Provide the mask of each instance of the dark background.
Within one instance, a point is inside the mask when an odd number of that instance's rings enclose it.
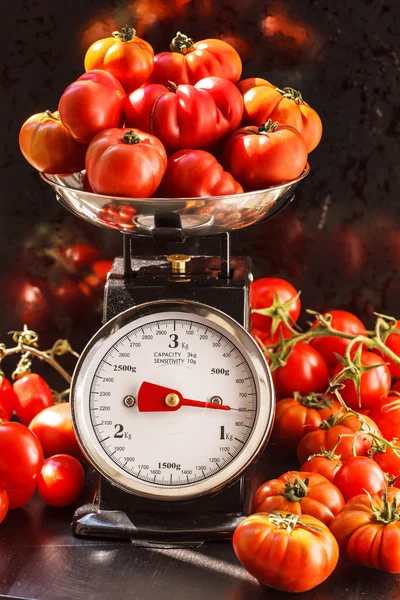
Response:
[[[70,0],[61,3],[48,0],[2,0],[1,19],[3,26],[1,80],[1,190],[0,255],[2,301],[0,340],[5,340],[7,332],[27,322],[42,333],[44,345],[59,336],[68,336],[79,351],[100,324],[101,285],[94,293],[86,281],[93,283],[92,267],[76,271],[66,269],[57,257],[71,245],[84,243],[97,244],[102,258],[110,259],[120,252],[120,234],[89,226],[59,207],[52,192],[19,153],[18,133],[23,121],[32,114],[47,109],[55,110],[64,88],[83,72],[83,56],[91,43],[129,22],[159,51],[165,50],[178,29],[198,40],[207,37],[220,37],[232,43],[242,55],[245,76],[262,76],[281,86],[300,88],[306,101],[320,113],[324,127],[323,141],[310,157],[311,175],[300,185],[294,204],[276,220],[233,234],[233,253],[246,252],[253,257],[255,275],[285,277],[302,291],[303,305],[317,309],[346,308],[357,313],[369,326],[374,311],[400,316],[399,298],[400,236],[399,187],[400,162],[400,61],[396,50],[400,28],[399,0],[306,0],[298,1],[240,0],[133,0],[107,1]],[[137,253],[147,249],[135,245]]]

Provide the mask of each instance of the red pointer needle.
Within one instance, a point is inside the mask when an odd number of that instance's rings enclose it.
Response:
[[[220,410],[232,410],[229,406],[207,402],[192,400],[184,398],[181,393],[170,388],[147,382],[143,382],[139,390],[137,399],[139,412],[170,412],[178,410],[183,406],[187,406],[213,409]]]

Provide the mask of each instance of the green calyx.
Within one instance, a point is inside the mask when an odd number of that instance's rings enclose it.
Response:
[[[256,133],[259,135],[265,135],[271,133],[275,131],[279,124],[279,122],[273,122],[270,118],[266,123],[261,125],[258,129]]]
[[[49,110],[45,110],[40,120],[42,121],[46,119],[50,119],[59,122],[60,120],[60,116],[58,111],[52,112]]]
[[[335,356],[344,368],[331,382],[330,390],[331,392],[332,386],[336,386],[342,382],[349,380],[353,382],[356,390],[359,406],[361,407],[360,389],[361,383],[361,376],[367,372],[382,366],[382,364],[370,365],[366,366],[361,364],[361,356],[363,351],[363,347],[360,343],[353,358],[352,358],[347,354],[344,358],[341,356],[335,353]]]
[[[322,445],[320,448],[320,452],[309,456],[307,460],[308,462],[317,457],[328,458],[326,459],[340,461],[341,457],[341,455],[335,454],[335,452],[340,442],[340,438],[339,436],[337,443],[333,446],[331,450],[326,450]]]
[[[122,139],[123,143],[130,145],[137,144],[141,142],[141,140],[139,136],[134,130],[129,130],[131,131],[128,131],[124,134]]]
[[[192,39],[178,31],[176,35],[173,39],[170,45],[170,49],[171,51],[180,53],[185,55],[191,51],[194,43],[193,39]]]
[[[385,487],[382,492],[382,508],[377,507],[373,504],[371,495],[367,492],[366,492],[370,500],[370,505],[376,522],[383,524],[388,524],[396,521],[400,521],[400,507],[398,507],[398,495],[395,496],[391,502],[388,501],[387,496],[387,488]]]
[[[121,31],[113,31],[112,36],[122,42],[130,42],[136,35],[136,30],[133,28],[126,25],[127,26],[123,27]]]
[[[277,293],[274,296],[273,302],[269,307],[260,309],[252,309],[252,313],[270,317],[272,321],[271,330],[271,337],[273,337],[277,330],[280,323],[283,323],[290,331],[295,324],[289,314],[289,310],[292,305],[300,296],[300,291],[298,294],[288,301],[283,303],[281,302]]]
[[[284,515],[278,512],[273,512],[268,515],[268,520],[278,528],[286,530],[288,534],[291,534],[294,529],[298,527],[312,531],[320,532],[320,529],[307,524],[302,522],[300,515],[295,515],[291,513]]]
[[[289,87],[284,87],[283,89],[277,88],[275,88],[277,92],[281,94],[283,98],[292,100],[298,104],[305,104],[301,93],[293,88]]]
[[[288,481],[285,484],[285,491],[279,494],[290,502],[298,502],[302,500],[306,496],[308,492],[308,488],[309,478],[306,478],[303,482],[299,477],[295,477],[293,484]]]
[[[332,404],[331,400],[324,394],[311,393],[303,397],[299,392],[295,392],[294,397],[300,404],[308,408],[320,409],[327,408],[331,408]]]

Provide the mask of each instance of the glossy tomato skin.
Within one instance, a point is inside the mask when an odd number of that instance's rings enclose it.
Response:
[[[242,65],[240,57],[236,50],[227,42],[216,39],[207,39],[190,44],[181,52],[175,47],[176,51],[159,53],[154,58],[154,69],[150,79],[151,83],[157,83],[167,87],[172,80],[176,85],[185,84],[194,84],[205,77],[214,76],[229,80],[234,83],[238,82],[242,69]]]
[[[396,438],[400,440],[400,397],[396,394],[389,393],[389,395],[381,399],[381,401],[373,406],[370,412],[370,418],[375,421],[384,438],[390,441]]]
[[[338,471],[335,476],[333,482],[341,491],[346,502],[356,495],[361,494],[366,490],[371,493],[376,493],[382,490],[386,483],[386,479],[384,473],[378,464],[372,459],[366,456],[352,456],[346,460],[342,467]]]
[[[240,82],[243,90],[244,108],[244,120],[253,125],[261,125],[269,120],[276,121],[283,124],[289,125],[301,133],[305,141],[308,153],[315,149],[319,143],[322,136],[322,123],[318,113],[307,104],[290,98],[286,98],[268,81],[257,78],[257,82],[255,86],[249,89],[248,88],[252,80]]]
[[[214,156],[208,152],[201,150],[180,150],[169,157],[166,172],[161,185],[157,191],[156,196],[174,198],[207,197],[227,195],[242,193],[243,189],[239,183],[235,181],[231,174],[226,172]]]
[[[109,72],[121,83],[127,93],[138,88],[148,80],[153,70],[154,58],[154,52],[152,47],[149,43],[133,34],[132,39],[126,40],[115,37],[109,37],[101,39],[93,43],[89,48],[86,53],[84,61],[85,71],[102,70]]]
[[[95,135],[105,129],[120,127],[123,122],[123,109],[126,97],[123,87],[115,77],[106,71],[94,70],[82,75],[65,90],[59,102],[59,111],[62,122],[76,140],[87,145]]]
[[[253,311],[256,309],[261,309],[270,308],[274,301],[275,296],[277,295],[281,304],[289,303],[287,314],[290,320],[295,323],[300,315],[301,307],[301,302],[297,291],[292,284],[285,280],[278,278],[266,278],[255,279],[250,285],[250,303],[252,312],[251,316],[253,328],[258,329],[271,335],[272,320],[270,316],[259,314]],[[284,338],[291,337],[290,331],[280,322],[276,331],[282,330]]]
[[[9,508],[9,496],[7,490],[3,487],[0,486],[0,524],[2,523],[6,516]]]
[[[176,151],[180,149],[203,149],[215,144],[239,126],[242,117],[243,103],[240,93],[233,83],[218,77],[207,77],[197,82],[194,86],[186,84],[180,85],[173,90],[158,84],[149,84],[131,93],[127,99],[125,106],[125,113],[126,125],[146,131],[153,134],[159,138],[170,152]]]
[[[26,504],[33,495],[36,489],[36,481],[26,486],[15,488],[8,490],[9,498],[9,510],[17,509]]]
[[[159,185],[165,172],[167,161],[167,156],[163,144],[154,136],[137,129],[133,130],[127,128],[115,129],[104,130],[94,137],[88,148],[86,160],[86,168],[90,184],[96,193],[135,198],[147,198],[151,196]]]
[[[50,294],[47,283],[43,280],[38,278],[32,278],[17,274],[13,274],[10,282],[5,292],[7,307],[13,317],[17,327],[22,323],[28,323],[29,327],[37,331],[42,331],[48,328],[53,318],[53,308],[51,304]]]
[[[16,397],[13,387],[9,380],[4,377],[0,375],[0,407],[6,412],[7,420],[11,419],[14,412]]]
[[[312,339],[310,343],[323,357],[329,368],[337,367],[338,362],[335,353],[343,357],[350,340],[333,336],[324,336]],[[331,324],[333,328],[339,331],[353,335],[365,334],[366,330],[364,325],[356,316],[349,312],[341,310],[330,310],[323,313],[323,317],[328,314],[332,316]],[[318,323],[317,319],[311,327],[315,327]]]
[[[16,394],[15,407],[15,411],[18,417],[24,424],[28,426],[34,417],[40,412],[46,408],[54,405],[54,398],[50,388],[43,378],[39,375],[34,373],[29,373],[16,381],[13,387]]]
[[[37,486],[38,492],[42,499],[49,505],[59,507],[67,506],[73,503],[77,500],[83,489],[85,476],[82,465],[73,457],[65,454],[58,454],[45,460],[43,467],[37,481]]]
[[[275,390],[278,398],[290,397],[296,392],[305,395],[313,392],[318,393],[325,392],[329,384],[329,374],[327,366],[321,355],[312,347],[302,342],[298,342],[291,351],[287,359],[286,365],[282,367],[278,367],[272,374]]]
[[[241,185],[247,190],[257,190],[279,185],[293,180],[299,177],[303,172],[307,162],[307,149],[301,134],[295,129],[287,125],[274,123],[269,131],[263,133],[260,128],[253,126],[245,127],[238,130],[229,137],[224,148],[223,163],[226,168]]]
[[[341,491],[319,473],[307,472],[290,471],[282,475],[277,479],[270,480],[263,484],[256,492],[254,499],[254,512],[260,513],[278,511],[286,511],[298,515],[306,514],[318,519],[328,525],[336,514],[342,509],[345,503]],[[286,485],[295,483],[296,479],[305,483],[308,489],[305,496],[296,500],[291,500],[285,496]]]
[[[386,338],[385,343],[386,346],[400,358],[400,334],[392,333]],[[390,372],[393,377],[400,378],[400,366],[388,357],[382,353],[380,355],[385,361],[388,365]],[[396,329],[400,330],[400,320],[397,320],[396,325]]]
[[[364,494],[358,495],[352,498],[337,517],[332,521],[330,528],[338,543],[341,550],[345,552],[351,561],[373,568],[394,573],[400,573],[400,521],[396,520],[387,524],[377,522],[370,504],[378,509],[382,510],[382,492],[370,496]],[[387,497],[390,504],[397,497],[397,508],[399,505],[400,489],[388,488]]]
[[[22,126],[19,136],[19,143],[21,151],[26,160],[38,171],[52,174],[63,173],[74,173],[84,169],[86,149],[86,145],[77,142],[61,121],[57,113],[52,113],[48,111],[32,115]]]
[[[360,393],[360,398],[358,398],[355,383],[351,380],[343,380],[344,388],[339,391],[341,395],[348,407],[354,410],[361,409],[370,409],[389,393],[391,385],[391,377],[389,369],[382,358],[376,354],[371,352],[361,352],[361,366],[379,365],[377,367],[361,374]],[[344,367],[340,364],[334,369],[334,375],[338,374]]]
[[[91,266],[93,262],[97,261],[100,257],[100,252],[95,246],[85,243],[80,243],[76,244],[69,244],[58,249],[59,253],[62,258],[74,271],[79,272]]]
[[[345,461],[352,456],[352,451],[354,439],[353,435],[360,429],[361,423],[360,418],[355,413],[348,413],[344,411],[337,414],[333,425],[322,427],[315,431],[306,434],[301,440],[297,449],[297,456],[300,464],[305,463],[309,456],[319,453],[322,447],[328,451],[332,450],[338,441],[339,435],[346,434],[340,441],[335,451],[336,454],[341,456],[341,460]],[[370,450],[373,440],[367,432],[363,432],[355,437],[354,449],[357,455],[366,456]],[[363,416],[362,418],[373,433],[380,434],[379,430],[374,422],[367,416]]]
[[[69,403],[62,403],[57,405],[51,406],[40,412],[30,423],[29,428],[37,437],[41,444],[45,458],[58,454],[67,454],[73,456],[79,460],[82,460],[83,456],[75,435],[72,423]]]
[[[276,440],[281,444],[291,449],[295,450],[302,437],[307,433],[316,430],[323,421],[333,415],[337,414],[341,409],[341,405],[333,396],[325,395],[320,398],[315,400],[311,406],[307,406],[308,399],[300,397],[283,398],[277,402],[274,426],[272,436]]]
[[[337,564],[339,553],[337,542],[326,526],[316,518],[304,514],[291,532],[272,521],[275,517],[275,513],[257,513],[246,518],[235,531],[233,538],[233,545],[235,553],[245,569],[261,583],[275,589],[287,592],[303,592],[315,587],[324,581],[333,571]],[[288,517],[289,513],[279,511],[283,517]],[[306,529],[307,525],[314,529]]]
[[[17,422],[0,423],[0,485],[8,489],[25,487],[34,483],[42,467],[43,461],[43,452],[39,441],[33,433],[25,426]]]
[[[314,456],[311,460],[307,460],[301,467],[300,472],[310,472],[317,473],[325,477],[329,481],[333,484],[334,477],[337,472],[341,467],[344,463],[338,458],[330,458],[322,456]]]
[[[399,449],[395,451],[393,448],[388,447],[382,452],[375,452],[372,457],[377,464],[379,465],[383,472],[391,477],[398,477],[400,474],[400,440],[396,439],[397,440],[392,440],[393,445]]]

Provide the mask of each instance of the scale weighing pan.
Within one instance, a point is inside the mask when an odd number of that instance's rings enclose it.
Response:
[[[85,171],[72,174],[41,174],[42,179],[54,189],[58,201],[77,216],[98,226],[112,228],[131,235],[152,236],[164,214],[176,213],[176,227],[182,230],[184,236],[190,237],[214,235],[244,228],[275,215],[286,207],[294,197],[294,192],[299,182],[308,175],[310,168],[308,163],[300,177],[287,183],[265,189],[233,195],[174,199],[168,198],[129,198],[96,194],[82,190]]]

